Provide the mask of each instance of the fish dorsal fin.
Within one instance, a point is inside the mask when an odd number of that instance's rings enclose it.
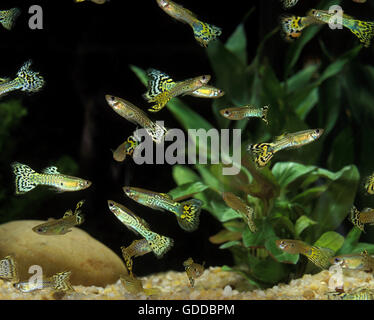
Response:
[[[144,94],[144,98],[147,100],[152,99],[157,96],[161,93],[170,90],[176,84],[172,78],[168,75],[167,74],[155,69],[151,69],[147,70],[147,75],[149,79],[148,82],[148,91]]]
[[[168,194],[166,193],[161,193],[159,194],[166,198],[171,199],[173,198]]]
[[[70,209],[66,211],[63,217],[63,218],[67,218],[68,217],[73,216],[73,211]]]
[[[43,169],[42,173],[47,174],[60,174],[60,173],[57,168],[58,167],[53,166],[49,166],[51,167],[48,167],[44,169]]]
[[[280,135],[275,137],[274,140],[275,142],[280,140],[284,138],[287,134],[287,132],[284,133]]]

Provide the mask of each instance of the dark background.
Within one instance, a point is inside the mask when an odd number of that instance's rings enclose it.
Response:
[[[129,185],[166,193],[175,186],[169,165],[136,165],[130,158],[123,163],[118,163],[113,160],[110,149],[116,148],[135,129],[134,125],[117,115],[107,104],[104,98],[105,94],[112,94],[123,98],[144,109],[149,105],[140,97],[146,89],[128,67],[131,63],[145,69],[153,67],[170,74],[174,79],[181,80],[203,74],[212,74],[211,84],[215,82],[204,48],[200,47],[194,38],[190,27],[174,20],[160,9],[155,0],[139,0],[135,1],[113,0],[103,5],[88,2],[76,3],[72,0],[38,1],[2,1],[0,10],[17,6],[23,11],[11,32],[0,27],[0,77],[11,77],[26,60],[33,59],[32,69],[40,72],[46,78],[46,85],[41,92],[31,95],[15,93],[2,99],[21,97],[28,114],[14,133],[19,141],[12,160],[27,164],[37,171],[53,163],[63,155],[70,155],[79,165],[79,176],[90,180],[94,183],[88,190],[72,193],[55,193],[43,203],[42,209],[34,210],[31,206],[25,216],[30,219],[60,218],[67,209],[73,209],[79,200],[86,199],[85,210],[86,222],[80,227],[105,244],[120,255],[120,246],[127,246],[137,237],[122,225],[107,208],[107,200],[111,199],[125,205],[147,221],[153,230],[174,239],[175,244],[171,251],[160,261],[151,254],[135,259],[135,274],[142,275],[171,269],[183,270],[182,262],[190,256],[197,262],[206,261],[207,266],[233,264],[229,250],[220,250],[207,239],[222,229],[221,224],[206,212],[202,211],[200,227],[195,233],[188,233],[180,229],[173,214],[156,211],[137,204],[123,195],[122,186]],[[278,0],[243,1],[239,0],[223,1],[178,1],[205,21],[216,25],[224,29],[220,40],[225,42],[251,8],[256,8],[246,22],[249,61],[254,57],[257,46],[263,37],[277,26],[279,14],[283,11]],[[267,43],[266,54],[280,79],[283,72],[284,55],[287,45],[279,36]],[[43,7],[44,30],[30,30],[28,26],[28,7],[36,4]],[[209,120],[212,116],[209,99],[181,98]],[[331,53],[347,51],[351,43],[344,42],[344,36],[329,38]],[[181,127],[165,107],[160,113],[149,115],[154,119],[164,120],[168,128]],[[343,5],[353,15],[358,15],[363,19],[368,18],[358,4],[346,0]],[[318,1],[300,0],[300,4],[291,11],[297,14],[303,14]],[[8,178],[8,186],[14,184],[9,162],[9,167],[2,168]],[[306,46],[307,56],[312,57],[318,48],[316,44]],[[369,60],[369,51],[362,53],[362,60]],[[343,34],[348,35],[349,31],[345,30]]]

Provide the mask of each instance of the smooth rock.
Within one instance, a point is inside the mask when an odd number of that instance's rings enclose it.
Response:
[[[19,276],[22,281],[29,279],[33,274],[28,273],[29,267],[33,265],[38,265],[42,267],[43,273],[43,277],[49,277],[58,272],[70,270],[72,273],[70,278],[72,285],[96,286],[103,287],[109,284],[115,283],[119,278],[121,274],[128,274],[123,260],[110,249],[79,228],[72,228],[72,231],[64,235],[40,235],[31,230],[34,226],[46,222],[38,220],[19,220],[0,225],[0,259],[8,255],[13,255],[18,265]]]

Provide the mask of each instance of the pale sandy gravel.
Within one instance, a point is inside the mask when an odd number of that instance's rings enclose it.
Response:
[[[129,293],[125,290],[120,281],[104,288],[91,286],[92,287],[74,286],[76,292],[60,297],[52,294],[54,292],[48,289],[36,291],[32,293],[23,293],[18,291],[8,282],[0,280],[0,299],[46,300],[59,298],[73,300],[132,300],[155,299],[198,300],[202,299],[207,300],[295,300],[328,299],[326,293],[329,291],[328,284],[334,272],[326,270],[314,275],[305,275],[299,279],[293,280],[288,284],[280,284],[269,289],[265,290],[246,290],[247,281],[239,275],[234,273],[222,271],[220,267],[211,267],[204,271],[202,276],[196,280],[195,289],[188,287],[188,280],[185,273],[171,271],[166,273],[157,274],[142,278],[144,287],[147,288],[155,287],[161,289],[161,295],[149,297],[142,293],[135,295]],[[348,291],[358,287],[364,286],[374,290],[374,280],[372,274],[359,271],[344,271],[344,289]]]

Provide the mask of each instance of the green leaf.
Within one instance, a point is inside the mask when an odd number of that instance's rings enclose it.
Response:
[[[181,165],[174,165],[172,168],[172,173],[174,180],[177,184],[178,185],[183,185],[189,183],[197,182],[201,180],[201,179],[195,171],[191,169],[187,166]]]
[[[316,170],[316,166],[306,166],[302,164],[291,162],[278,162],[272,167],[272,172],[276,179],[282,189],[287,188],[288,185],[300,178]]]
[[[289,77],[283,85],[287,87],[287,94],[289,94],[298,91],[303,88],[309,84],[313,76],[317,70],[318,66],[317,64],[312,64],[302,69],[291,77]]]
[[[209,241],[214,244],[221,244],[227,242],[233,242],[242,238],[241,232],[232,231],[226,230],[221,230],[221,231],[214,235],[210,237],[209,236]]]
[[[252,268],[252,276],[261,281],[268,284],[274,284],[279,282],[283,280],[287,277],[289,273],[289,269],[287,265],[279,263],[268,257],[267,259],[263,260],[256,264]]]
[[[328,248],[332,250],[336,253],[342,246],[344,242],[344,237],[336,232],[332,231],[328,231],[323,234],[322,235],[314,244],[314,245],[319,247]]]
[[[257,222],[256,223],[256,224],[258,231],[254,233],[251,232],[248,228],[244,230],[243,235],[243,243],[246,247],[263,246],[265,245],[266,240],[272,237],[275,237],[275,233],[272,226],[271,225],[266,219],[264,219]]]
[[[238,59],[245,65],[247,64],[247,41],[244,26],[242,23],[237,26],[237,27],[226,43],[225,46],[228,50],[235,54]]]
[[[300,237],[301,233],[310,226],[311,226],[317,223],[317,222],[304,215],[300,217],[299,217],[296,222],[295,225],[295,233],[297,237]]]
[[[224,271],[234,272],[239,274],[245,278],[249,283],[257,288],[261,288],[261,285],[256,281],[250,277],[244,272],[236,268],[233,268],[226,265],[225,265],[220,268]]]
[[[355,146],[354,135],[351,127],[347,126],[335,137],[332,145],[330,154],[327,161],[329,169],[333,170],[337,170],[349,164],[354,162],[355,155],[354,157]]]
[[[224,191],[221,183],[211,171],[209,170],[210,166],[208,165],[204,165],[196,164],[196,168],[199,172],[203,180],[207,186],[208,186],[212,189],[218,192],[220,192]]]
[[[180,185],[178,187],[171,190],[167,193],[172,197],[172,199],[182,198],[181,197],[201,192],[207,189],[208,187],[201,182],[197,181],[199,182],[193,182]]]
[[[296,264],[298,262],[299,258],[299,254],[290,254],[282,250],[277,247],[275,241],[279,239],[279,238],[275,236],[270,238],[266,240],[265,245],[266,249],[271,253],[272,257],[276,259],[278,261],[284,263]]]
[[[212,213],[219,221],[224,222],[234,219],[238,219],[238,218],[242,219],[241,215],[231,208],[227,207],[227,205],[222,202],[212,201],[211,200],[210,205],[212,209]]]
[[[227,242],[223,244],[218,248],[220,249],[226,249],[234,246],[241,245],[241,242],[239,241],[231,241]]]
[[[374,244],[368,243],[361,242],[357,243],[355,247],[354,247],[350,253],[360,253],[365,250],[367,250],[369,254],[374,254]]]
[[[348,254],[352,253],[354,249],[357,245],[362,232],[360,229],[354,226],[349,232],[345,238],[344,242],[342,246],[338,252],[337,255]]]

